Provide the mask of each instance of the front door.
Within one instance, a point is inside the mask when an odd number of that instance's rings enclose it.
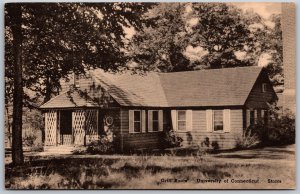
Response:
[[[72,127],[72,111],[68,110],[64,110],[59,112],[60,113],[59,118],[60,116],[60,123],[59,121],[60,127],[59,126],[60,131],[60,135],[59,133],[60,139],[60,144],[63,145],[69,145],[73,144]]]

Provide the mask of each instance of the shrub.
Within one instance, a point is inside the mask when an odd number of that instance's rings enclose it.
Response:
[[[252,148],[258,146],[260,143],[261,142],[258,135],[255,132],[254,134],[251,127],[249,127],[243,132],[242,136],[237,138],[236,141],[236,148],[241,149]]]
[[[109,154],[114,152],[114,148],[113,143],[110,138],[109,138],[105,135],[104,135],[100,137],[99,140],[94,141],[89,144],[87,148],[86,152],[92,154]]]
[[[211,144],[213,151],[216,151],[220,149],[220,147],[217,141],[212,141],[212,144]]]
[[[30,147],[34,146],[35,142],[35,141],[37,138],[35,134],[31,133],[32,134],[29,134],[22,138],[23,142],[23,145],[26,146]]]
[[[166,145],[166,147],[181,147],[182,145],[183,139],[177,135],[177,134],[174,130],[170,130],[170,131],[165,132],[164,145]]]
[[[268,134],[267,138],[268,140],[268,144],[273,145],[279,145],[294,144],[295,142],[295,115],[291,112],[289,110],[285,110],[282,114],[277,116],[275,119],[270,122],[268,130]]]

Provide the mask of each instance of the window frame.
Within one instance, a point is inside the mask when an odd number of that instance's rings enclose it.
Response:
[[[140,110],[132,110],[133,112],[133,128],[132,133],[142,133],[142,111]],[[136,132],[138,131],[135,131],[135,123],[138,122],[140,123],[140,131]],[[140,120],[139,121],[135,121],[135,112],[139,112],[140,116]]]
[[[152,110],[152,130],[151,132],[159,132],[159,110]],[[154,120],[154,114],[153,113],[156,112],[157,112],[157,120]],[[157,122],[157,130],[154,130],[154,122]]]
[[[212,132],[215,133],[225,133],[224,126],[224,109],[215,109],[217,110],[212,110],[212,118],[213,116],[212,123]],[[221,111],[222,113],[222,130],[215,130],[215,111]]]
[[[177,118],[177,131],[182,132],[188,131],[187,130],[187,120],[186,116],[187,112],[186,110],[177,110],[177,116],[176,114]],[[179,112],[184,112],[185,116],[185,119],[183,120],[179,120]],[[184,130],[180,130],[179,127],[179,122],[185,122],[185,126]]]

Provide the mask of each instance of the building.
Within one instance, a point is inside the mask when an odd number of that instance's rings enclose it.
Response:
[[[99,69],[90,71],[88,76],[75,81],[75,87],[53,98],[41,106],[45,116],[45,146],[70,145],[87,145],[105,132],[113,133],[114,142],[118,150],[122,151],[146,148],[161,148],[163,143],[164,131],[172,129],[184,139],[183,146],[198,145],[207,138],[212,142],[216,142],[221,149],[227,149],[234,148],[237,138],[241,137],[245,128],[258,119],[267,117],[266,111],[271,103],[278,99],[266,72],[263,67],[244,67],[208,70],[167,73],[149,73],[144,75],[125,73],[120,74],[106,73]]]

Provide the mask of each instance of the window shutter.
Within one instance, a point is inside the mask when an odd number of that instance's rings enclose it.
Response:
[[[177,128],[177,110],[171,110],[171,114],[172,124],[173,130],[175,130],[176,132]]]
[[[129,110],[129,133],[133,133],[134,131],[134,111],[133,110]]]
[[[212,132],[213,130],[213,124],[212,126],[213,122],[213,113],[212,109],[208,109],[207,111],[206,109],[206,118],[207,132]]]
[[[187,131],[192,131],[192,110],[187,110],[186,113],[186,127]]]
[[[230,109],[224,109],[223,112],[223,118],[224,128],[224,132],[230,132],[231,126],[231,120],[230,113]]]
[[[142,129],[142,133],[145,133],[146,131],[146,114],[145,110],[142,110],[142,117],[141,121]]]
[[[159,110],[159,131],[163,131],[163,110]]]
[[[250,125],[250,110],[248,109],[246,109],[246,127],[248,128]]]
[[[152,132],[153,130],[153,122],[152,121],[153,117],[152,114],[153,116],[153,111],[152,110],[148,110],[148,132]]]

